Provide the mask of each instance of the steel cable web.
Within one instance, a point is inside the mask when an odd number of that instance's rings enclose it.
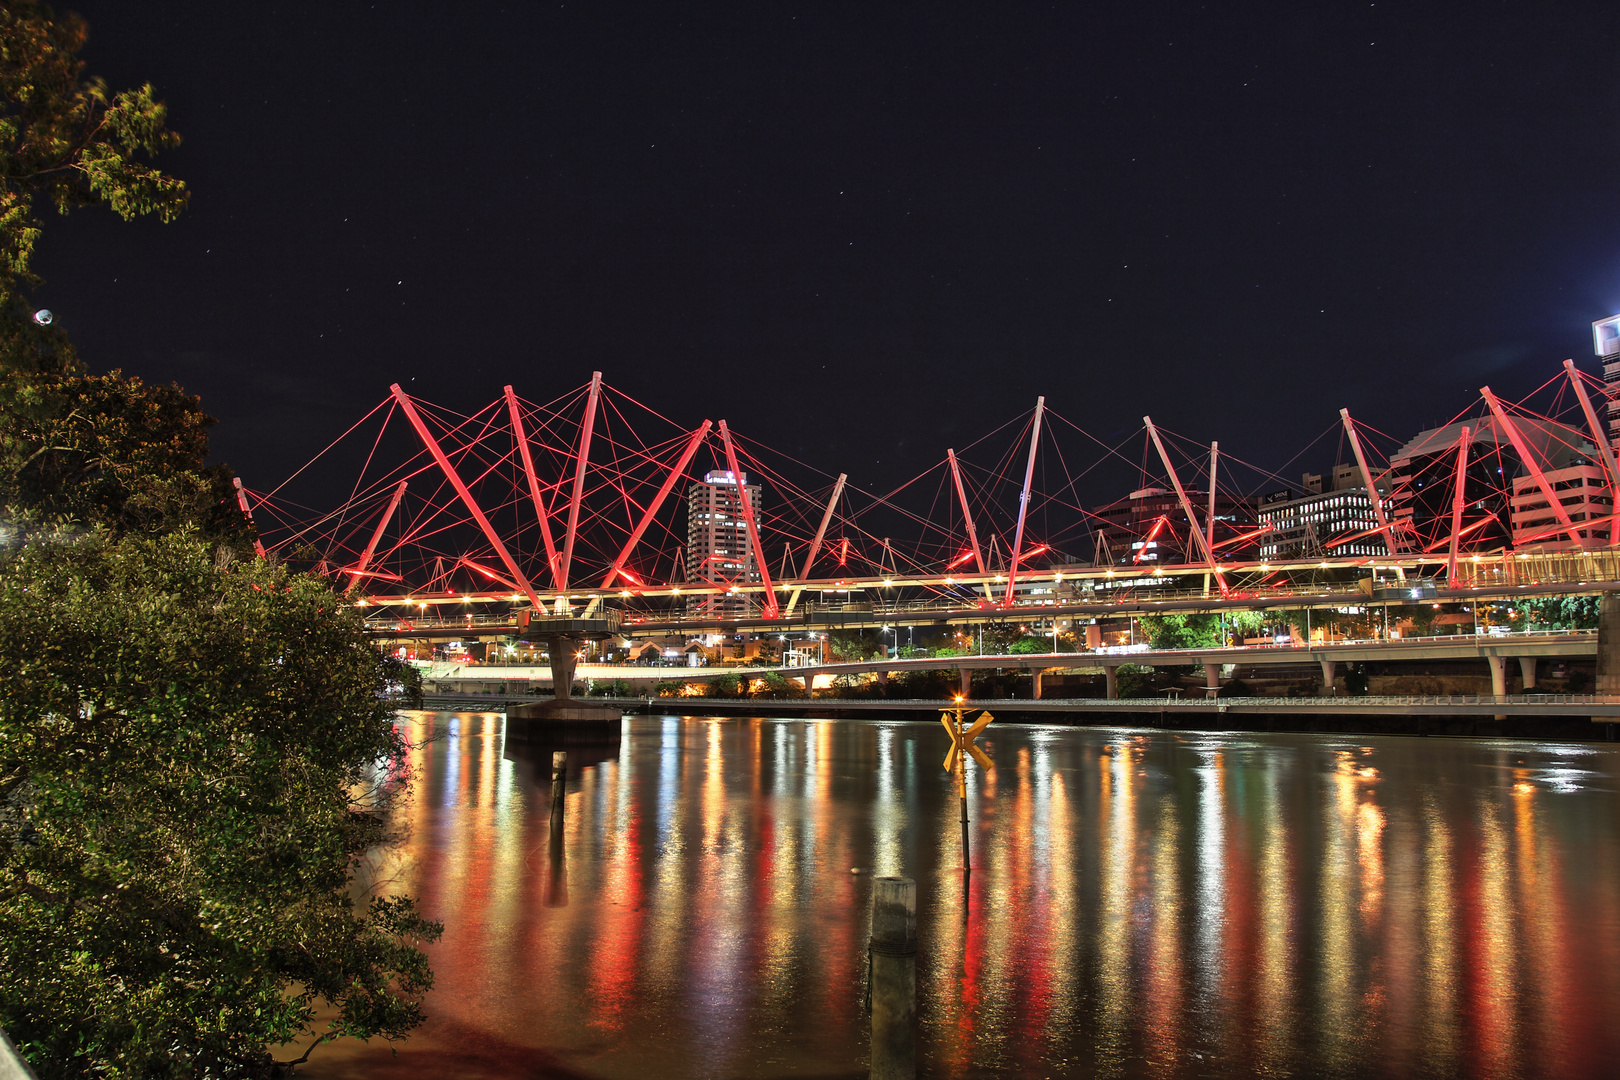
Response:
[[[268,494],[250,493],[250,506],[271,553],[357,586],[356,596],[520,592],[524,584],[551,595],[557,568],[543,538],[564,547],[592,387],[587,383],[543,403],[505,396],[469,413],[402,395],[385,399]],[[677,423],[606,383],[600,385],[580,492],[567,591],[575,595],[602,591],[604,576],[623,563],[611,590],[633,604],[642,587],[667,586],[683,577],[682,552],[688,541],[687,494],[708,470],[727,468],[717,434]],[[859,577],[939,577],[973,557],[949,461],[943,459],[888,491],[874,492],[854,478],[844,486],[808,576],[817,582]],[[1084,491],[1116,468],[1139,469],[1142,487],[1161,473],[1155,456],[1139,462],[1128,452],[1142,429],[1101,439],[1049,407],[1037,444],[1021,567],[1033,573],[1079,561],[1101,521]],[[771,578],[798,583],[802,559],[825,514],[836,476],[740,432],[731,431],[738,464],[767,491],[756,525]],[[1025,411],[954,451],[963,495],[991,573],[1009,561],[1034,413]],[[1439,429],[1467,420],[1478,435],[1468,458],[1470,493],[1469,529],[1487,512],[1498,516],[1504,543],[1516,459],[1476,402]],[[1502,409],[1533,434],[1543,457],[1580,455],[1591,448],[1573,396],[1561,375]],[[1392,486],[1392,505],[1455,486],[1446,453],[1423,454],[1398,470],[1390,460],[1399,441],[1356,419],[1376,482]],[[1281,474],[1221,450],[1215,494],[1250,502],[1265,485],[1287,485]],[[1158,428],[1186,488],[1208,490],[1208,447],[1178,433]],[[346,497],[324,511],[319,484],[352,469]],[[1420,551],[1447,540],[1449,520],[1412,539]],[[1318,448],[1340,425],[1326,427],[1282,469]],[[533,467],[532,479],[508,410],[515,410]],[[1239,532],[1236,522],[1217,522],[1216,546]],[[408,401],[422,434],[407,421],[402,402]],[[428,443],[439,451],[455,478],[445,474]],[[1582,382],[1609,393],[1606,386],[1579,372]],[[690,452],[679,477],[670,471]]]

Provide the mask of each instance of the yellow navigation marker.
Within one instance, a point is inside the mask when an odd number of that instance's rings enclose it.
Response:
[[[993,768],[993,761],[974,741],[995,718],[987,710],[969,727],[963,728],[965,710],[961,707],[942,711],[940,721],[952,738],[952,745],[943,762],[943,768],[948,772],[954,772],[961,753],[965,750],[983,769]]]
[[[966,756],[970,756],[987,770],[993,767],[992,759],[973,742],[995,718],[990,712],[984,710],[971,726],[965,726],[965,713],[972,710],[963,707],[963,697],[957,696],[955,708],[943,710],[940,719],[953,741],[942,766],[949,773],[956,773],[960,798],[964,883],[971,872],[971,864],[966,793]]]

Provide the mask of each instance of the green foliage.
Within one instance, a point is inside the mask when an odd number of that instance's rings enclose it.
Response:
[[[757,676],[759,687],[753,691],[752,696],[771,699],[785,699],[803,697],[802,689],[777,670],[768,670]]]
[[[1020,638],[1012,643],[1007,651],[1011,654],[1022,655],[1043,654],[1053,651],[1052,642],[1049,638],[1026,637]]]
[[[141,160],[179,143],[151,86],[114,93],[99,79],[82,79],[78,55],[88,30],[76,15],[59,17],[33,0],[13,0],[0,6],[0,506],[37,513],[53,521],[158,531],[186,519],[222,536],[221,500],[230,494],[225,469],[203,467],[209,419],[177,389],[155,388],[117,374],[88,378],[60,323],[41,326],[34,321],[25,291],[41,282],[31,267],[42,228],[41,202],[64,214],[78,206],[104,205],[127,220],[147,214],[172,221],[188,201],[187,187]]]
[[[735,674],[726,674],[707,679],[705,683],[705,696],[716,698],[735,698],[740,696],[741,692],[742,682],[739,676]]]
[[[83,64],[77,56],[89,33],[83,19],[71,14],[57,19],[47,6],[27,0],[11,0],[0,8],[0,291],[10,297],[20,284],[36,284],[30,265],[42,229],[35,200],[43,200],[63,214],[78,206],[105,205],[126,220],[154,213],[167,223],[178,215],[188,200],[186,185],[139,160],[180,144],[179,135],[167,129],[167,112],[150,85],[113,93],[100,78],[81,79]]]
[[[1551,596],[1515,601],[1516,616],[1523,618],[1530,628],[1559,629],[1592,629],[1598,626],[1600,606],[1600,598],[1596,596]]]
[[[1209,614],[1172,614],[1138,617],[1138,623],[1152,649],[1184,649],[1216,647],[1220,645],[1219,621],[1217,616]]]
[[[423,701],[423,681],[422,670],[414,664],[391,654],[382,654],[379,659],[387,699],[400,708],[420,709]]]
[[[827,636],[830,656],[833,661],[858,661],[876,658],[879,647],[879,631],[867,629],[868,630],[831,630]]]
[[[987,655],[1004,655],[1010,652],[1013,645],[1022,635],[1022,631],[1015,625],[1009,622],[998,622],[984,625],[981,637],[983,652]]]
[[[16,416],[8,426],[13,448],[22,458],[13,468],[0,470],[0,504],[25,510],[50,521],[104,526],[116,532],[161,532],[192,524],[214,539],[230,539],[244,552],[251,537],[236,504],[227,468],[206,465],[208,430],[215,421],[201,410],[197,399],[176,388],[153,385],[115,371],[107,376],[72,376],[58,382],[66,411],[46,417]]]
[[[1432,636],[1435,631],[1435,621],[1439,611],[1431,604],[1422,604],[1399,610],[1399,615],[1392,613],[1391,618],[1394,620],[1402,617],[1411,619],[1412,624],[1412,635],[1421,637]]]
[[[843,699],[870,699],[884,696],[876,681],[860,675],[844,673],[832,677],[829,693],[832,697]]]
[[[1241,643],[1242,638],[1260,636],[1270,624],[1271,615],[1260,611],[1234,610],[1226,613],[1225,620],[1229,629],[1229,637],[1236,643]]]
[[[1132,664],[1123,664],[1116,669],[1116,685],[1117,693],[1120,698],[1131,698],[1152,696],[1154,692],[1151,668],[1145,666]]]
[[[433,980],[419,945],[440,933],[404,899],[355,904],[349,891],[355,857],[380,840],[380,814],[398,783],[402,747],[385,694],[401,672],[378,659],[353,608],[342,607],[322,582],[257,560],[230,562],[190,535],[115,540],[100,534],[31,544],[0,553],[0,1022],[42,1075],[124,1077],[237,1076],[268,1066],[266,1046],[314,1036],[314,1009],[325,999],[337,1013],[322,1035],[401,1038],[422,1019],[417,997]]]
[[[671,697],[678,696],[686,686],[686,681],[681,679],[659,680],[655,685],[655,694],[660,697]]]

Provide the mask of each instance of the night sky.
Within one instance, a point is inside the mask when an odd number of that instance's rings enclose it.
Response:
[[[745,4],[732,11],[667,4],[144,3],[78,2],[92,29],[86,68],[118,87],[153,81],[186,143],[157,162],[192,185],[192,206],[170,227],[90,210],[47,220],[37,301],[54,309],[92,367],[182,383],[219,419],[214,447],[255,489],[269,489],[385,396],[392,381],[432,401],[471,411],[512,383],[531,401],[546,401],[588,380],[591,372],[690,427],[707,416],[875,491],[899,482],[1046,398],[1056,412],[1101,437],[1124,438],[1148,411],[1167,428],[1276,468],[1335,421],[1339,407],[1401,439],[1468,406],[1482,383],[1515,397],[1554,375],[1566,355],[1594,371],[1589,323],[1620,309],[1620,4],[1435,4],[942,6]],[[1094,500],[1116,498],[1122,478],[1099,478]],[[1305,468],[1331,466],[1332,441]]]

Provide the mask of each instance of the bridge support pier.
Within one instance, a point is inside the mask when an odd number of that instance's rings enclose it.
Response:
[[[1106,691],[1106,697],[1111,700],[1119,698],[1117,683],[1117,665],[1105,665]]]
[[[1499,701],[1506,696],[1506,673],[1505,662],[1506,658],[1498,655],[1490,654],[1485,657],[1490,665],[1492,689],[1493,696]]]
[[[1486,658],[1490,664],[1492,687],[1492,694],[1498,703],[1502,702],[1506,695],[1506,658],[1495,654],[1488,654]],[[1493,720],[1502,721],[1507,719],[1507,714],[1495,714]]]
[[[959,693],[963,699],[970,697],[971,684],[969,671],[965,668],[958,668],[959,680]]]
[[[1620,694],[1620,594],[1608,593],[1601,598],[1599,619],[1595,694]]]
[[[566,635],[548,635],[546,639],[552,678],[554,698],[559,701],[571,699],[571,690],[577,663],[577,655],[581,642],[579,638]]]
[[[1032,679],[1032,700],[1040,700],[1042,697],[1042,682],[1044,673],[1044,669],[1032,669],[1031,673]]]
[[[1336,677],[1337,662],[1329,659],[1320,659],[1323,683],[1321,691],[1322,696],[1332,696],[1336,691],[1335,681]]]
[[[1536,688],[1537,682],[1537,659],[1533,657],[1519,657],[1518,659],[1521,671],[1523,691],[1527,692]]]
[[[1220,663],[1206,663],[1203,665],[1205,676],[1205,688],[1209,697],[1216,697],[1220,688]]]

